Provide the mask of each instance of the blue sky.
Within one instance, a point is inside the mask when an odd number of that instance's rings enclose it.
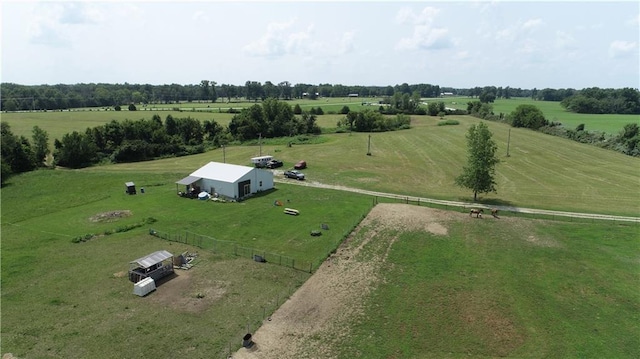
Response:
[[[425,83],[449,87],[464,88],[488,85],[521,88],[640,88],[640,3],[636,1],[577,2],[467,1],[402,2],[380,1],[188,1],[106,1],[100,2],[4,1],[0,4],[2,29],[1,81],[28,85],[43,84],[105,83],[198,84],[202,79],[241,86],[245,81],[357,85],[387,85]]]

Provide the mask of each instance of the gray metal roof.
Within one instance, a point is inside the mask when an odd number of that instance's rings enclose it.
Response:
[[[193,176],[188,176],[175,183],[183,185],[189,185],[196,182],[201,179],[201,177]]]
[[[233,183],[252,171],[259,170],[254,167],[250,167],[232,164],[215,162],[209,162],[209,163],[190,174],[190,175],[222,182]]]
[[[137,264],[142,268],[146,268],[150,267],[155,264],[159,263],[174,256],[166,250],[161,250],[135,260],[129,263],[133,264]]]

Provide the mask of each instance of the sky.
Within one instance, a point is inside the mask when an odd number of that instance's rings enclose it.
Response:
[[[198,84],[204,79],[220,84],[244,85],[248,81],[280,83],[330,84],[380,86],[403,84],[426,84],[457,88],[492,86],[528,89],[539,88],[640,88],[640,2],[636,1],[490,1],[113,1],[5,1],[1,1],[1,64],[0,81],[27,85],[93,83],[130,84]]]

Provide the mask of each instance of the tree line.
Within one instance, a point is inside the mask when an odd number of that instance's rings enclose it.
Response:
[[[316,121],[320,108],[309,111],[294,110],[286,101],[269,98],[260,103],[243,109],[233,116],[228,126],[224,128],[214,120],[199,121],[190,117],[177,118],[169,114],[163,121],[158,114],[154,114],[151,119],[112,121],[100,126],[88,128],[84,131],[74,131],[54,140],[53,159],[52,165],[73,168],[80,168],[102,163],[136,162],[165,157],[181,156],[199,153],[231,143],[241,143],[261,138],[293,137],[301,135],[316,135],[322,132]],[[2,121],[2,183],[13,174],[30,171],[45,166],[45,161],[50,152],[48,148],[48,134],[38,127],[34,127],[32,139],[13,134],[8,123]],[[408,115],[384,116],[378,112],[369,110],[362,113],[352,112],[347,108],[345,112],[347,120],[343,124],[352,126],[352,130],[369,132],[376,131],[385,131],[409,127],[410,119]]]
[[[27,86],[13,83],[1,83],[3,101],[1,105],[1,111],[31,111],[54,110],[89,107],[112,107],[133,104],[165,104],[189,102],[230,102],[238,100],[259,101],[271,98],[286,100],[307,98],[314,99],[321,97],[376,97],[393,96],[396,92],[410,95],[417,91],[424,98],[439,97],[442,89],[437,85],[425,84],[410,85],[406,83],[394,86],[349,86],[338,84],[321,84],[317,85],[302,83],[295,84],[285,81],[276,84],[269,81],[264,82],[248,81],[243,85],[219,84],[215,81],[203,80],[198,84],[187,85],[173,84],[168,85],[87,83],[68,85],[64,84]]]

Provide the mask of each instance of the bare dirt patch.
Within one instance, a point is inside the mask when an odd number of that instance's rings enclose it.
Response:
[[[233,358],[332,358],[331,339],[338,340],[349,335],[348,325],[363,312],[361,304],[368,294],[375,289],[381,279],[380,270],[386,260],[386,256],[397,237],[379,234],[386,230],[420,230],[439,235],[447,235],[447,222],[455,217],[455,213],[411,205],[397,204],[380,204],[375,207],[337,251],[325,261],[312,277],[299,288],[253,335],[254,346],[249,349],[242,348],[234,354]],[[368,257],[361,256],[363,249],[376,245],[382,251],[367,251]]]
[[[132,212],[129,210],[116,210],[114,211],[110,211],[96,214],[88,219],[92,222],[101,223],[107,223],[114,222],[122,218],[131,216]]]
[[[171,310],[195,313],[201,313],[211,306],[214,302],[222,297],[226,292],[226,283],[209,279],[194,275],[192,271],[197,269],[189,270],[176,270],[175,275],[164,278],[157,283],[158,289],[149,295],[149,301],[163,307],[171,308]]]

